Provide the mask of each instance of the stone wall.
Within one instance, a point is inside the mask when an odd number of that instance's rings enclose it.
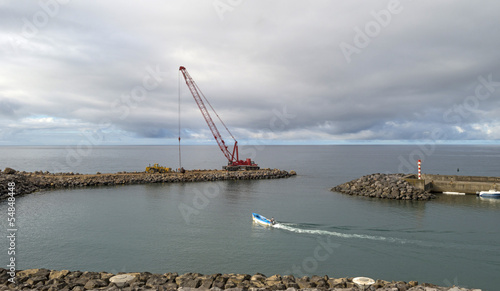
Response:
[[[219,274],[205,275],[197,273],[188,273],[180,275],[176,273],[154,274],[148,272],[115,274],[104,272],[86,272],[62,270],[32,269],[17,272],[14,278],[15,283],[9,282],[12,277],[8,270],[0,268],[0,290],[31,290],[62,291],[71,290],[75,291],[94,290],[170,290],[195,291],[212,290],[216,291],[225,290],[237,291],[252,290],[258,291],[287,290],[291,291],[298,290],[318,291],[323,290],[342,291],[353,291],[362,290],[353,283],[353,278],[331,278],[327,276],[295,277],[291,275],[273,275],[268,277],[259,273],[253,275],[243,274]],[[427,283],[419,284],[415,281],[406,282],[402,281],[391,281],[377,280],[368,290],[391,291],[481,291],[477,289],[469,289],[454,287],[441,287]]]
[[[477,182],[496,183],[500,183],[500,177],[475,176],[471,176],[449,175],[427,174],[422,174],[422,178],[426,180],[442,181],[453,182],[463,181],[464,182]]]
[[[500,190],[500,177],[467,176],[451,175],[441,175],[423,174],[421,179],[425,179],[425,183],[431,184],[432,192],[459,192],[469,194],[475,194],[479,191],[487,191],[493,189]]]
[[[201,170],[191,171],[187,171],[184,173],[157,173],[135,172],[129,173],[125,172],[108,174],[101,174],[99,173],[90,175],[86,174],[64,173],[32,172],[19,172],[11,169],[7,169],[0,173],[0,200],[7,198],[7,188],[9,182],[15,182],[16,195],[21,195],[43,190],[67,188],[74,188],[98,186],[107,186],[132,184],[165,183],[194,182],[207,181],[269,179],[286,178],[297,174],[293,171],[289,172],[277,169],[266,169],[246,171]]]

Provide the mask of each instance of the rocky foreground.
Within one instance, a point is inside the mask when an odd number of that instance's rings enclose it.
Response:
[[[254,275],[240,274],[222,274],[204,275],[197,273],[188,273],[180,275],[176,273],[152,274],[147,272],[139,273],[121,273],[117,275],[105,272],[86,272],[62,270],[32,269],[17,272],[13,279],[8,270],[0,268],[0,290],[41,290],[54,291],[59,290],[63,291],[106,290],[172,290],[195,291],[212,290],[216,291],[223,290],[239,291],[250,290],[261,291],[270,290],[305,290],[312,291],[316,290],[349,291],[363,290],[353,283],[353,278],[333,278],[316,276],[296,278],[291,275],[275,275],[268,277],[258,273]],[[417,281],[403,282],[390,282],[378,279],[368,290],[391,291],[480,291],[480,289],[468,289],[456,287],[442,287],[425,283],[419,285]],[[15,280],[15,284],[8,281]]]
[[[361,177],[361,178],[331,188],[331,191],[338,192],[350,195],[363,196],[374,198],[381,198],[403,200],[429,200],[435,198],[435,195],[424,191],[413,186],[404,179],[405,174],[382,174],[378,173]]]
[[[43,190],[100,186],[126,185],[131,184],[162,183],[195,182],[206,181],[233,180],[247,180],[284,178],[296,175],[294,171],[289,172],[277,169],[266,169],[247,171],[200,170],[190,171],[183,173],[174,172],[170,173],[123,172],[119,173],[105,174],[98,173],[90,175],[86,174],[70,173],[53,173],[37,171],[38,172],[20,172],[7,167],[4,171],[0,171],[0,200],[4,199],[8,197],[8,184],[14,182],[15,186],[16,195],[21,195]]]

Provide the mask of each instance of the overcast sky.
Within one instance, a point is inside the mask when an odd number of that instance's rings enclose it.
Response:
[[[117,1],[43,0],[38,1],[0,0],[0,145],[63,145],[87,142],[94,144],[177,144],[178,130],[179,66],[185,66],[204,94],[240,143],[278,143],[413,142],[443,140],[449,142],[494,142],[500,138],[500,22],[498,1],[265,1],[251,0],[179,1]],[[182,139],[187,143],[214,143],[211,134],[184,81],[180,79]]]

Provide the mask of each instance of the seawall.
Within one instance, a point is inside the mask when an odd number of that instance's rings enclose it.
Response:
[[[493,189],[500,190],[500,177],[471,176],[447,175],[426,174],[422,174],[423,184],[428,186],[432,192],[459,192],[469,194],[475,194],[480,191],[486,191]]]
[[[176,273],[154,274],[148,272],[134,273],[123,273],[115,274],[104,272],[86,272],[62,270],[34,269],[18,271],[13,278],[7,269],[0,268],[0,290],[45,290],[49,291],[64,290],[75,290],[79,291],[90,290],[179,290],[187,291],[222,290],[240,291],[249,290],[261,291],[282,290],[306,290],[310,291],[323,290],[353,291],[362,290],[353,282],[353,278],[331,278],[327,276],[295,277],[291,275],[275,275],[268,277],[259,273],[253,275],[243,274],[219,274],[205,275],[197,273],[188,273],[180,275]],[[442,287],[427,283],[421,284],[415,281],[406,282],[402,281],[393,281],[377,280],[368,290],[391,291],[482,291],[478,289],[469,289],[454,287]]]
[[[287,171],[276,169],[267,169],[244,171],[202,170],[187,171],[183,173],[174,172],[170,173],[123,172],[118,173],[94,174],[56,173],[40,172],[20,172],[6,167],[5,171],[0,172],[0,201],[8,197],[8,183],[15,182],[16,195],[22,195],[44,190],[70,188],[122,185],[157,183],[177,183],[211,181],[240,180],[274,179],[285,178],[296,175],[295,171]]]
[[[367,175],[355,180],[350,181],[332,188],[331,190],[337,192],[352,195],[382,198],[408,200],[428,200],[436,197],[430,193],[456,192],[468,194],[476,194],[480,191],[487,191],[491,189],[500,190],[500,177],[472,176],[447,175],[427,174],[422,174],[420,180],[416,175],[394,174],[378,174]]]
[[[338,192],[345,194],[357,196],[364,196],[374,198],[392,199],[401,200],[429,200],[435,198],[435,196],[424,189],[412,184],[406,180],[404,174],[385,174],[377,173],[375,174],[367,175],[357,179],[344,183],[332,188],[331,191]]]

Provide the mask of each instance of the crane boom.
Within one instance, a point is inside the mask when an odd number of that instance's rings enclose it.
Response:
[[[185,67],[181,66],[179,69],[182,73],[187,85],[201,112],[219,147],[227,159],[228,163],[227,170],[235,170],[240,168],[253,169],[260,169],[251,159],[246,159],[245,161],[239,160],[238,143],[227,127],[208,101],[187,71]],[[233,139],[235,141],[232,152],[228,148],[212,118],[203,100],[204,98],[205,100],[224,126],[227,131]]]

